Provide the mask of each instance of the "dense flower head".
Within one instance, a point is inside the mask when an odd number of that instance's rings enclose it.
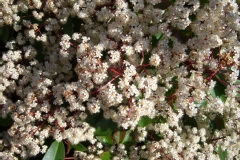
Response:
[[[73,0],[69,1],[49,0],[43,2],[38,0],[28,1],[19,1],[5,0],[0,3],[0,33],[1,39],[5,44],[5,49],[2,53],[0,72],[0,92],[1,120],[10,119],[12,124],[3,133],[3,147],[0,154],[0,159],[27,159],[46,152],[48,147],[45,143],[50,137],[59,142],[64,142],[66,146],[76,149],[73,155],[75,159],[101,159],[106,152],[115,159],[218,159],[220,152],[227,150],[228,159],[239,159],[240,145],[239,64],[240,48],[239,37],[240,19],[237,1],[231,0],[220,1],[210,0],[206,2],[201,0],[114,0]],[[114,130],[101,131],[100,122],[95,119],[100,117],[104,122],[103,127],[109,123],[115,125]],[[82,143],[89,146],[81,150],[75,148]],[[97,125],[93,125],[94,118]]]

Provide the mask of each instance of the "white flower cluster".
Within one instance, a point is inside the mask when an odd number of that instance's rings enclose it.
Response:
[[[86,141],[92,145],[86,152],[75,151],[74,156],[78,159],[100,159],[100,154],[104,152],[104,148],[98,139],[94,136],[95,128],[88,124],[86,119],[102,111],[105,119],[110,119],[124,129],[135,132],[135,145],[130,146],[130,152],[121,144],[111,147],[110,151],[114,155],[113,159],[218,159],[218,147],[228,151],[228,159],[240,159],[240,115],[239,92],[239,67],[240,45],[239,41],[240,27],[240,19],[237,3],[233,0],[216,1],[212,0],[203,4],[201,0],[163,0],[114,0],[83,0],[57,1],[49,0],[42,2],[38,0],[28,1],[18,1],[6,0],[0,2],[0,27],[11,26],[14,30],[14,39],[6,43],[7,51],[2,54],[2,63],[0,69],[0,96],[1,118],[11,117],[13,124],[4,134],[4,147],[0,155],[0,159],[17,159],[16,156],[24,159],[46,152],[45,140],[51,136],[58,141],[64,140],[74,144]],[[144,128],[138,126],[139,121],[145,116],[155,121]],[[189,121],[193,121],[194,125],[190,127]],[[211,128],[209,124],[214,124],[215,128]]]

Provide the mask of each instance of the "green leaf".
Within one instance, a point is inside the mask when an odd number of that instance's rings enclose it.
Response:
[[[96,114],[90,114],[90,111],[89,114],[87,115],[89,115],[87,119],[86,120],[87,123],[93,127],[95,127],[99,119],[103,116],[101,112]]]
[[[117,126],[117,124],[110,119],[106,119],[102,116],[98,121],[95,127],[96,129],[95,133],[93,134],[96,136],[104,136],[111,135],[113,131]]]
[[[69,16],[66,24],[63,25],[64,34],[67,34],[71,37],[73,33],[73,25],[71,16]]]
[[[209,4],[209,0],[200,0],[200,8],[203,8],[208,2]]]
[[[161,139],[163,138],[163,135],[159,133],[158,135],[157,133],[158,138]]]
[[[156,76],[157,72],[156,68],[152,68],[154,69],[149,69],[152,75]]]
[[[10,115],[8,115],[4,118],[0,118],[0,126],[4,126],[5,127],[10,126],[14,123]]]
[[[198,128],[197,122],[195,118],[194,117],[190,117],[186,114],[184,114],[183,119],[183,121],[184,125],[188,125],[189,126]]]
[[[225,95],[221,95],[220,98],[222,101],[223,102],[225,103],[227,98]]]
[[[76,145],[71,145],[71,147],[78,151],[82,151],[83,152],[88,150],[85,146],[80,143]]]
[[[153,122],[153,120],[146,116],[143,116],[143,118],[142,116],[138,122],[138,126],[143,127],[144,127]]]
[[[9,37],[9,26],[5,25],[6,26],[1,27],[2,32],[1,33],[0,39],[5,43],[8,41]]]
[[[169,39],[168,44],[168,46],[171,48],[173,48],[173,40],[169,38],[168,41]]]
[[[195,106],[198,108],[202,106],[206,107],[208,103],[205,99],[204,101],[200,102],[194,102]]]
[[[216,130],[221,130],[225,128],[224,120],[222,116],[218,115],[215,115],[217,116],[213,119],[215,120],[211,120],[209,125],[212,132],[212,133]]]
[[[124,131],[117,131],[113,134],[113,138],[117,144],[131,142],[132,140],[131,135],[130,137],[131,130],[126,131],[122,130]]]
[[[240,85],[240,80],[238,80],[233,84],[237,85]]]
[[[142,13],[138,13],[137,15],[140,19],[143,15]]]
[[[157,40],[161,40],[164,36],[164,34],[160,33],[159,33],[155,36]]]
[[[219,129],[220,130],[225,128],[224,121],[223,117],[219,115],[216,115],[216,116],[213,121],[214,121],[214,122],[216,129]]]
[[[155,117],[153,120],[153,123],[166,123],[167,121],[167,119],[162,116],[157,116],[159,117]]]
[[[126,131],[124,138],[122,141],[123,144],[128,142],[132,141],[132,137],[130,136],[131,130],[127,130],[129,131]]]
[[[106,145],[112,145],[113,144],[113,140],[111,136],[112,135],[107,135],[109,136],[96,136],[97,139],[102,143]]]
[[[103,152],[100,156],[100,159],[103,160],[111,160],[112,159],[112,155],[109,151],[105,151],[107,152]]]
[[[151,40],[152,46],[153,48],[157,46],[158,42],[165,36],[161,33],[158,33],[154,36],[152,36],[152,42]]]
[[[62,141],[60,142],[54,141],[51,145],[49,149],[47,151],[43,158],[43,160],[64,160],[65,156],[65,150],[64,145]]]
[[[178,88],[178,82],[177,84],[178,80],[176,76],[174,77],[173,77],[171,82],[175,82],[172,84],[171,90],[170,88],[165,94],[165,96],[170,96],[174,94]]]
[[[223,151],[219,145],[218,149],[218,153],[220,160],[227,160],[227,150]]]
[[[184,29],[186,30],[181,30],[186,36],[190,36],[191,34],[191,32],[189,28]]]
[[[140,93],[136,98],[137,101],[141,99],[143,99],[143,95],[140,91]]]
[[[224,85],[217,81],[216,84],[216,86],[212,89],[210,91],[211,96],[215,98],[218,97],[222,97],[220,96],[225,95],[225,91],[226,87]]]

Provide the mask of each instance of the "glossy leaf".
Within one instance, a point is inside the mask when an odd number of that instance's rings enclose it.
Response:
[[[143,127],[144,127],[153,122],[153,120],[146,116],[143,116],[143,118],[142,116],[138,122],[138,126]]]
[[[92,116],[89,112],[89,115],[86,120],[87,123],[93,127],[95,127],[98,122],[99,119],[103,116],[102,113],[92,114]]]
[[[126,131],[122,130],[124,131],[117,131],[113,134],[113,138],[117,144],[125,143],[133,141],[132,140],[132,139],[130,135],[131,131],[131,130]]]
[[[157,40],[160,40],[165,36],[161,33],[157,33],[159,34],[155,34],[157,35],[155,36]]]
[[[225,150],[223,151],[219,145],[218,149],[218,153],[220,160],[227,160],[227,150]]]
[[[112,145],[113,144],[113,140],[111,136],[112,135],[107,135],[109,136],[96,136],[97,139],[102,143],[106,145]]]
[[[221,95],[220,98],[222,101],[223,102],[225,103],[227,98],[225,95]]]
[[[152,41],[151,41],[153,49],[155,47],[156,47],[159,41],[160,40],[165,36],[161,33],[158,33],[154,36],[152,36]]]
[[[76,145],[71,145],[71,147],[78,151],[82,151],[83,152],[88,150],[85,146],[80,143]]]
[[[117,126],[117,124],[110,119],[106,119],[102,116],[98,121],[95,127],[96,129],[95,134],[94,132],[95,136],[104,136],[111,135],[113,131]]]
[[[132,138],[130,134],[131,134],[131,130],[128,130],[125,134],[124,139],[122,141],[123,144],[128,142],[132,141]]]
[[[100,159],[103,160],[111,160],[112,158],[112,156],[110,152],[109,151],[105,151],[107,152],[103,152],[100,156]]]
[[[222,84],[220,82],[216,82],[216,86],[212,89],[210,91],[211,96],[215,98],[218,97],[220,97],[225,94],[225,91],[226,87]]]
[[[54,141],[49,148],[43,158],[43,160],[64,160],[65,156],[65,149],[64,145],[62,141],[60,142]]]

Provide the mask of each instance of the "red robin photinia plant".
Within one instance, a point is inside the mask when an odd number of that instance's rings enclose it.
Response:
[[[0,29],[1,51],[2,55],[0,73],[0,105],[1,109],[0,120],[1,129],[0,134],[0,159],[6,160],[21,159],[65,160],[76,159],[100,159],[105,160],[112,159],[116,160],[125,159],[133,160],[138,159],[162,160],[219,159],[240,159],[240,124],[239,61],[240,45],[239,41],[240,27],[240,20],[238,4],[233,0],[144,0],[46,0],[42,1],[38,0],[6,0],[0,2]]]

